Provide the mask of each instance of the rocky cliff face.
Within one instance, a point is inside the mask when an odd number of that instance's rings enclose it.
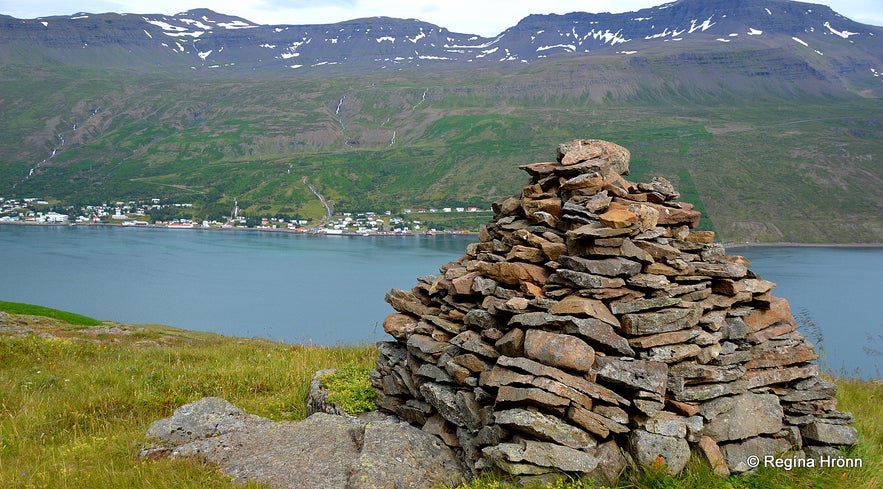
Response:
[[[443,265],[438,275],[420,278],[412,291],[391,290],[385,299],[399,312],[385,319],[384,328],[396,341],[382,343],[373,378],[381,409],[394,413],[456,448],[471,468],[493,467],[520,477],[563,471],[610,481],[626,464],[623,452],[642,465],[664,462],[675,473],[684,468],[693,445],[700,449],[719,473],[744,472],[755,468],[751,458],[797,450],[809,457],[833,454],[836,446],[857,443],[850,414],[837,411],[834,385],[818,377],[817,354],[797,330],[786,300],[771,295],[774,284],[751,272],[746,258],[728,255],[711,232],[693,230],[700,216],[663,177],[637,184],[627,181],[629,152],[616,144],[595,140],[577,140],[558,146],[556,161],[522,165],[531,178],[521,193],[494,204],[495,216],[460,260]]]

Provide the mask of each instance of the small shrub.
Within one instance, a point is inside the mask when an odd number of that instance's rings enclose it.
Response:
[[[348,414],[355,414],[375,410],[376,391],[370,382],[370,373],[373,367],[362,367],[351,365],[346,365],[331,374],[324,376],[322,380],[328,392],[328,403],[339,404]]]

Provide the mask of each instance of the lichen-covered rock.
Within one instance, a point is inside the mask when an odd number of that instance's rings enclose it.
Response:
[[[714,400],[709,403],[719,404],[726,403],[726,408],[713,416],[708,416],[709,420],[704,429],[703,433],[718,442],[746,439],[763,434],[771,435],[780,432],[783,426],[783,411],[780,405],[778,397],[772,394],[758,394],[747,393],[723,400]]]
[[[142,457],[192,458],[216,464],[236,481],[242,483],[254,481],[278,488],[313,489],[319,488],[340,489],[391,487],[426,489],[461,483],[466,479],[466,470],[452,450],[436,437],[395,419],[376,415],[370,420],[345,416],[317,413],[300,422],[276,422],[243,412],[223,399],[206,398],[179,408],[171,418],[155,422],[148,431],[148,442],[159,442],[159,447],[142,450]]]
[[[690,455],[690,448],[688,442],[682,438],[651,433],[642,429],[635,429],[629,433],[629,443],[630,451],[638,464],[645,466],[653,466],[661,463],[665,465],[670,472],[674,474],[678,473],[685,467]]]

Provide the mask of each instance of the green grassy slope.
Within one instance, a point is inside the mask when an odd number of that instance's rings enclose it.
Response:
[[[248,215],[284,213],[318,218],[322,210],[301,180],[307,176],[339,211],[375,210],[488,204],[521,189],[526,177],[516,166],[553,158],[556,144],[577,137],[604,138],[623,145],[632,151],[632,181],[644,181],[659,174],[673,181],[686,199],[708,212],[703,226],[718,231],[720,239],[816,242],[883,242],[883,101],[842,95],[837,98],[803,94],[767,94],[757,97],[677,82],[655,87],[611,77],[623,67],[602,59],[591,68],[566,63],[522,70],[423,73],[405,71],[393,74],[329,77],[206,75],[151,76],[68,69],[38,71],[36,78],[7,74],[0,83],[0,197],[52,197],[67,203],[158,198],[195,202],[205,218],[227,214],[235,197]],[[659,73],[672,68],[660,62]]]
[[[206,396],[221,396],[247,412],[277,420],[300,420],[306,416],[306,398],[312,373],[330,367],[354,373],[370,370],[377,355],[373,347],[330,348],[287,345],[256,339],[233,338],[160,326],[136,326],[107,322],[97,327],[75,326],[55,320],[16,315],[6,319],[15,324],[15,334],[0,328],[0,486],[13,488],[62,487],[73,489],[166,487],[187,488],[264,487],[258,484],[237,485],[215,467],[191,460],[140,460],[137,455],[145,445],[145,433],[152,422],[167,417],[178,407]],[[719,488],[804,487],[847,488],[880,486],[883,445],[879,400],[883,393],[881,383],[837,378],[839,409],[853,412],[860,437],[859,444],[844,455],[863,460],[862,468],[838,469],[763,469],[756,474],[722,478],[715,475],[698,452],[682,475],[673,477],[660,470],[630,470],[615,487],[628,488]],[[462,488],[499,489],[516,486],[487,475]],[[585,480],[548,486],[560,489],[586,489],[594,486]],[[348,381],[361,386],[365,379],[350,375]]]

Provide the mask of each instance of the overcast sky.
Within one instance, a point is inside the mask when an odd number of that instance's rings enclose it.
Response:
[[[530,14],[566,13],[580,11],[595,13],[606,12],[626,12],[664,4],[666,0],[551,0],[539,2],[523,0],[102,0],[0,0],[0,13],[19,18],[32,18],[56,15],[67,15],[79,12],[98,13],[110,12],[125,13],[157,13],[170,15],[195,8],[208,7],[217,12],[241,17],[260,24],[323,24],[364,17],[383,16],[403,18],[414,18],[441,26],[455,32],[493,36],[514,25],[522,18]],[[814,3],[826,4],[842,15],[863,23],[883,26],[883,0],[820,0]]]

